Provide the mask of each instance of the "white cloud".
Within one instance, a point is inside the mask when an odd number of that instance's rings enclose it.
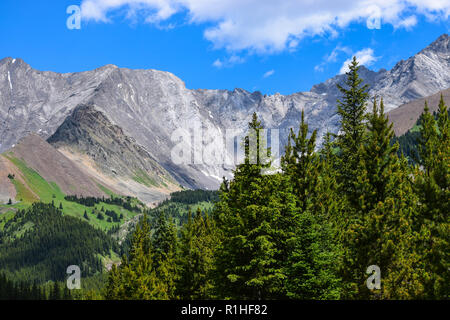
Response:
[[[375,57],[374,54],[373,49],[369,48],[366,48],[355,53],[354,55],[358,61],[360,65],[370,66],[370,65],[378,59],[378,57]],[[349,63],[352,61],[353,57],[346,60],[340,70],[340,74],[344,74],[344,73],[348,72],[349,68],[348,67]]]
[[[270,53],[294,49],[302,38],[309,36],[324,35],[336,36],[341,30],[353,22],[365,24],[370,20],[370,25],[375,26],[373,22],[379,18],[381,25],[390,24],[397,28],[410,28],[417,23],[416,15],[422,15],[431,20],[448,19],[450,15],[450,0],[310,0],[151,0],[82,0],[82,17],[101,22],[111,21],[111,13],[118,10],[125,10],[125,16],[134,16],[138,12],[145,16],[145,22],[158,24],[167,20],[177,13],[186,13],[190,23],[208,25],[204,32],[204,36],[213,43],[216,48],[225,48],[233,52],[244,50],[261,53]]]
[[[410,29],[416,25],[417,23],[417,17],[413,15],[413,16],[408,17],[401,21],[396,25],[394,26],[397,28],[401,28]]]
[[[245,59],[237,55],[231,55],[230,57],[222,59],[218,59],[213,62],[213,66],[217,67],[218,68],[222,68],[231,67],[237,64],[241,64],[245,62]]]
[[[270,70],[265,73],[264,72],[263,78],[267,78],[271,76],[275,73],[275,70],[271,69],[273,70]]]
[[[318,72],[323,72],[326,65],[332,62],[336,62],[339,55],[342,53],[349,55],[353,52],[352,51],[349,47],[338,45],[332,51],[332,52],[324,57],[322,62],[314,67],[314,70]]]
[[[179,2],[180,1],[164,0],[83,0],[81,4],[81,9],[83,18],[90,19],[100,22],[109,22],[110,20],[107,16],[109,12],[119,9],[125,9],[126,18],[132,18],[140,12],[146,17],[144,21],[151,23],[158,23],[169,18],[183,8]]]
[[[217,67],[218,68],[222,68],[223,66],[223,62],[219,59],[218,59],[213,62],[213,66]]]

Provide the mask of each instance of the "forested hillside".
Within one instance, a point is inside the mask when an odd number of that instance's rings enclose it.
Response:
[[[38,202],[32,203],[25,202],[3,206],[8,212],[0,214],[0,285],[0,299],[37,300],[49,299],[53,300],[79,298],[98,298],[104,285],[104,275],[107,264],[119,263],[122,252],[128,253],[130,234],[120,246],[113,234],[130,219],[145,212],[152,224],[161,219],[163,212],[165,217],[178,221],[178,226],[188,219],[188,213],[190,209],[194,211],[198,208],[207,211],[212,209],[212,201],[217,200],[217,191],[187,190],[173,194],[173,199],[165,201],[156,208],[149,209],[136,199],[131,197],[121,197],[113,195],[101,198],[77,196],[73,195],[67,196],[59,195],[47,203]],[[83,285],[81,292],[68,293],[65,286],[66,270],[69,265],[80,265]],[[16,179],[11,175],[9,179]]]
[[[195,213],[199,210],[205,214],[211,214],[214,205],[219,199],[219,191],[212,191],[202,190],[198,190],[190,190],[178,191],[171,194],[171,198],[164,201],[155,208],[145,210],[146,217],[153,231],[155,229],[159,219],[169,219],[178,230],[183,225],[188,222],[189,217],[189,213]],[[131,243],[133,238],[133,232],[129,232],[126,237],[121,243],[121,254],[128,254],[131,247]]]
[[[61,281],[67,277],[66,270],[69,265],[79,265],[83,275],[89,276],[103,271],[103,265],[99,255],[109,256],[112,251],[118,251],[116,243],[102,231],[94,228],[86,222],[70,216],[63,215],[62,211],[50,204],[37,203],[32,205],[29,209],[21,210],[11,219],[6,222],[0,233],[0,269],[17,280],[42,283],[50,280]]]
[[[420,160],[420,156],[418,151],[419,139],[421,135],[420,131],[422,119],[422,117],[420,117],[414,127],[409,130],[404,134],[398,137],[394,137],[392,141],[393,143],[398,142],[399,144],[399,157],[402,153],[406,157],[410,163],[416,163]],[[435,120],[437,120],[438,114],[434,113]]]

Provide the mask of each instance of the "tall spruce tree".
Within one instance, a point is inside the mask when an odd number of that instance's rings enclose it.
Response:
[[[337,112],[340,117],[341,125],[337,143],[340,150],[339,176],[342,195],[346,195],[351,203],[356,203],[355,194],[356,189],[354,184],[358,166],[360,161],[360,147],[364,139],[366,127],[365,122],[366,104],[368,97],[368,84],[363,85],[363,79],[360,78],[358,72],[360,68],[355,56],[349,66],[349,70],[346,74],[345,86],[338,85],[337,87],[343,95],[342,100],[338,100]]]
[[[262,170],[270,165],[270,161],[266,163],[260,158],[262,153],[260,139],[262,127],[255,113],[249,125],[249,135],[244,139],[245,159],[243,164],[238,165],[234,173],[234,179],[226,186],[222,186],[221,190],[229,190],[221,193],[221,199],[215,208],[215,219],[220,235],[220,243],[216,251],[215,263],[216,273],[215,282],[218,296],[222,298],[247,299],[256,299],[273,298],[279,296],[283,288],[282,283],[284,279],[281,265],[277,263],[276,257],[278,253],[276,233],[273,221],[278,214],[271,207],[270,199],[277,190],[271,175],[262,175]],[[250,134],[256,136],[256,145],[252,146]]]
[[[161,211],[158,214],[154,227],[154,232],[152,240],[153,258],[157,278],[165,283],[167,294],[169,299],[173,299],[176,298],[175,291],[176,282],[178,278],[178,272],[176,260],[177,256],[178,244],[177,230],[173,220],[167,218],[165,213]]]
[[[426,273],[423,279],[425,286],[424,298],[437,299],[449,298],[450,286],[450,242],[450,220],[449,216],[450,208],[450,193],[449,189],[450,173],[450,122],[448,116],[448,110],[441,95],[439,106],[437,122],[429,111],[428,105],[426,103],[422,119],[419,142],[420,167],[416,167],[415,176],[415,189],[419,198],[419,213],[415,225],[422,235],[422,240],[419,245],[423,258],[423,263]]]
[[[416,269],[419,257],[413,249],[417,237],[412,228],[412,222],[416,202],[409,177],[409,172],[406,160],[399,160],[397,156],[398,144],[391,145],[393,134],[392,126],[384,113],[384,106],[382,100],[379,108],[376,99],[374,99],[373,110],[368,119],[367,136],[366,142],[360,146],[361,159],[359,163],[358,176],[355,177],[358,202],[353,215],[349,216],[347,228],[343,230],[344,263],[342,267],[343,277],[346,284],[345,297],[350,298],[367,299],[376,298],[403,299],[415,297],[421,290],[419,279],[420,270]],[[372,265],[380,266],[381,273],[381,290],[369,290],[365,281],[368,276],[365,271]]]
[[[179,257],[178,262],[180,269],[180,276],[177,285],[177,293],[180,298],[185,300],[204,299],[212,298],[214,294],[212,276],[213,267],[214,249],[217,243],[214,223],[207,214],[203,215],[199,207],[194,218],[189,210],[187,223],[183,225],[181,232]]]
[[[288,208],[288,215],[279,217],[285,224],[281,228],[285,233],[290,231],[292,236],[286,239],[288,250],[283,252],[288,258],[286,262],[285,285],[287,297],[297,299],[337,299],[339,295],[339,281],[336,262],[338,255],[337,247],[333,243],[332,225],[329,220],[330,203],[320,202],[319,195],[320,187],[325,187],[321,183],[319,157],[315,150],[316,131],[314,131],[308,139],[308,126],[304,119],[303,111],[298,136],[291,132],[290,137],[291,142],[287,145],[285,154],[282,160],[285,179],[292,188],[285,186],[285,190],[291,191],[296,206]]]
[[[291,182],[293,186],[293,191],[297,200],[297,205],[301,211],[306,211],[316,197],[316,188],[319,177],[319,157],[315,151],[317,130],[312,133],[310,138],[308,140],[308,126],[304,119],[304,112],[302,109],[301,117],[301,121],[298,134],[296,136],[291,130],[290,139],[285,151],[285,154],[282,160],[285,174],[292,178]]]
[[[134,233],[129,257],[124,256],[119,267],[113,265],[109,274],[107,286],[105,292],[105,298],[109,300],[155,300],[168,299],[167,289],[166,284],[157,277],[155,265],[152,256],[150,229],[146,214],[136,228]]]

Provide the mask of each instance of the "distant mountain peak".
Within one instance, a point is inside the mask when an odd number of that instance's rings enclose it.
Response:
[[[178,185],[175,180],[152,156],[147,150],[136,142],[134,138],[127,136],[121,128],[111,122],[105,114],[97,109],[93,103],[78,105],[71,114],[48,140],[49,143],[63,152],[72,160],[80,162],[89,169],[88,163],[95,164],[95,169],[102,173],[95,176],[98,180],[106,180],[124,194],[136,194],[143,202],[150,203],[165,197],[159,193],[165,189],[178,189]],[[77,161],[84,158],[84,161]]]
[[[448,53],[450,50],[450,39],[449,35],[445,33],[440,36],[433,42],[431,44],[421,51],[422,52],[432,51],[438,53]]]
[[[23,66],[31,68],[31,66],[25,62],[25,61],[20,58],[17,58],[7,57],[1,60],[0,61],[0,66],[7,64],[10,66],[14,65],[17,66]]]

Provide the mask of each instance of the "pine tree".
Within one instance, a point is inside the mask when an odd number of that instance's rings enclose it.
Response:
[[[342,224],[342,214],[346,200],[340,193],[341,188],[337,178],[339,161],[336,150],[337,148],[335,141],[331,141],[332,133],[327,133],[325,137],[323,147],[320,152],[319,177],[317,188],[317,198],[315,210],[325,216],[333,226],[335,232],[337,227]],[[334,236],[338,236],[336,232]]]
[[[382,99],[379,107],[376,99],[374,97],[372,114],[371,112],[367,126],[368,134],[366,143],[361,145],[361,159],[359,165],[364,172],[368,182],[363,186],[367,189],[358,188],[356,192],[358,199],[358,209],[363,211],[367,209],[372,209],[380,202],[384,201],[387,196],[387,185],[390,181],[389,176],[387,174],[392,167],[398,160],[397,154],[398,144],[391,145],[394,134],[392,129],[393,125],[384,114],[384,103]]]
[[[367,89],[368,85],[362,85],[363,81],[359,76],[358,72],[360,67],[355,56],[349,66],[349,70],[346,74],[345,87],[338,85],[338,88],[343,95],[342,101],[338,100],[337,112],[341,119],[341,128],[337,143],[340,149],[339,177],[341,187],[343,194],[347,196],[351,204],[357,202],[354,196],[356,189],[354,185],[357,170],[360,160],[360,147],[363,142],[366,128],[365,123],[366,102],[368,97]]]
[[[298,135],[295,135],[291,130],[290,139],[293,143],[293,145],[289,142],[283,158],[283,162],[284,172],[291,178],[291,182],[293,185],[293,191],[296,196],[297,201],[297,205],[302,212],[307,210],[313,200],[316,196],[316,187],[319,178],[318,165],[319,158],[315,150],[315,144],[317,132],[316,130],[312,133],[310,138],[308,140],[308,126],[305,122],[304,117],[304,111],[301,112],[301,120]]]
[[[189,300],[202,299],[210,299],[213,295],[213,286],[212,277],[214,250],[217,242],[214,223],[207,214],[203,215],[198,207],[195,217],[193,218],[191,212],[188,213],[188,222],[181,228],[180,249],[178,263],[180,267],[180,277],[177,283],[177,291],[180,298]]]
[[[423,240],[420,245],[426,275],[424,276],[425,290],[423,297],[434,299],[443,299],[449,297],[450,287],[450,254],[448,249],[450,245],[450,223],[448,215],[450,211],[450,193],[449,189],[450,173],[450,122],[448,116],[448,110],[441,94],[437,122],[429,112],[427,103],[422,116],[422,125],[420,129],[419,147],[420,165],[415,172],[415,189],[419,198],[419,213],[415,225],[420,232]]]
[[[277,264],[276,256],[278,252],[276,247],[277,239],[273,236],[276,232],[272,222],[277,213],[272,210],[269,198],[277,191],[274,181],[270,175],[263,175],[262,170],[270,166],[270,160],[267,161],[261,157],[262,151],[261,135],[262,127],[255,114],[249,124],[250,133],[255,137],[256,145],[251,146],[251,136],[244,138],[245,159],[243,164],[238,165],[234,173],[234,180],[230,181],[229,185],[223,185],[221,190],[228,190],[221,193],[221,199],[215,208],[215,219],[221,240],[216,251],[217,254],[215,260],[216,276],[215,281],[218,296],[222,298],[249,299],[259,299],[275,297],[280,294],[284,277],[281,271],[282,266]]]
[[[415,209],[416,200],[413,194],[406,159],[400,161],[397,156],[398,144],[391,145],[393,134],[392,126],[384,114],[383,100],[379,106],[374,98],[373,110],[369,117],[368,126],[367,141],[361,147],[361,157],[356,182],[358,203],[354,215],[347,217],[349,221],[347,227],[343,232],[344,255],[343,276],[347,285],[345,294],[346,298],[357,298],[361,299],[378,298],[403,299],[415,297],[421,290],[419,279],[420,270],[416,269],[419,257],[413,249],[417,238],[412,228],[412,220]],[[370,291],[365,282],[367,277],[366,270],[371,265],[380,266],[382,286],[381,291]]]
[[[155,229],[152,241],[153,254],[153,258],[155,265],[156,275],[165,285],[168,297],[170,299],[176,298],[175,291],[175,284],[178,278],[178,273],[176,259],[178,248],[178,244],[177,231],[173,221],[169,221],[164,212],[159,212],[156,220],[154,229]]]
[[[304,120],[304,113],[302,113],[300,128],[297,136],[291,131],[290,138],[294,144],[288,143],[285,154],[283,158],[284,178],[288,183],[283,189],[291,193],[295,202],[295,208],[290,208],[285,212],[289,214],[283,217],[284,225],[280,229],[292,235],[285,242],[288,246],[284,254],[288,257],[286,263],[286,277],[285,284],[287,297],[297,299],[335,299],[339,297],[339,281],[336,268],[337,248],[333,243],[332,225],[329,220],[330,214],[330,203],[326,203],[326,208],[319,198],[320,186],[325,186],[321,183],[319,157],[315,150],[316,131],[314,131],[308,139],[308,126]]]
[[[150,228],[145,215],[134,232],[129,258],[127,256],[123,256],[120,267],[113,266],[109,274],[107,288],[106,286],[105,298],[109,300],[155,300],[168,299],[167,288],[157,277],[154,262],[152,258]]]

